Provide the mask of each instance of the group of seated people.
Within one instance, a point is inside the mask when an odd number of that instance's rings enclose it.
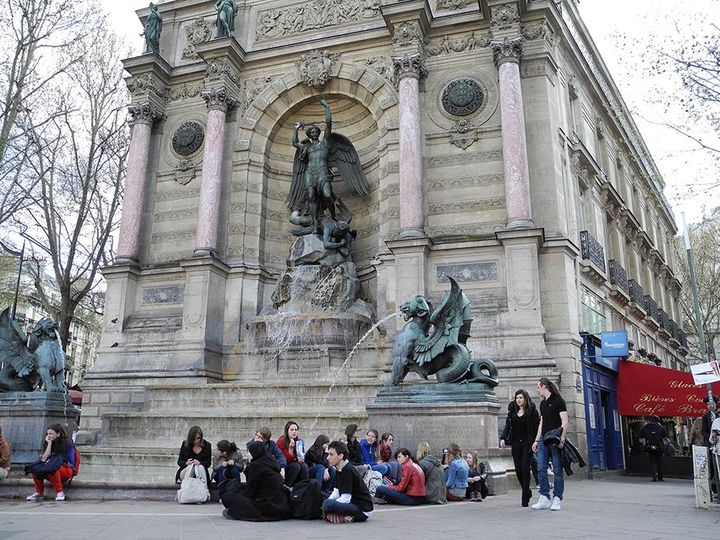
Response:
[[[235,443],[224,440],[217,443],[214,453],[197,425],[192,427],[180,449],[176,481],[181,483],[192,467],[200,464],[206,483],[216,482],[226,518],[251,521],[275,521],[292,517],[289,495],[298,485],[309,480],[316,483],[320,490],[323,517],[334,524],[368,520],[376,504],[420,505],[462,500],[481,501],[487,496],[486,469],[474,451],[464,455],[458,444],[452,443],[444,450],[442,459],[431,454],[430,444],[422,442],[414,454],[407,448],[393,449],[394,437],[390,432],[381,436],[372,428],[361,440],[357,424],[350,424],[341,438],[332,442],[325,434],[318,435],[313,444],[306,450],[297,421],[289,421],[285,426],[283,435],[273,442],[268,427],[260,428],[246,445],[246,452],[241,453]],[[244,471],[246,482],[242,483],[240,477]]]

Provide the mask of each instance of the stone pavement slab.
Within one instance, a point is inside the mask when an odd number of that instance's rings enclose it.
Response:
[[[695,510],[691,481],[670,479],[663,483],[653,483],[644,478],[615,477],[604,479],[566,482],[566,495],[561,512],[539,511],[520,507],[520,494],[518,490],[490,498],[481,503],[461,502],[441,506],[401,507],[386,505],[378,506],[370,521],[362,524],[331,525],[322,521],[305,521],[291,520],[274,523],[253,523],[228,520],[221,516],[222,505],[215,503],[182,506],[167,502],[129,501],[73,501],[69,491],[67,502],[61,503],[50,500],[39,503],[0,501],[0,539],[25,540],[100,539],[104,540],[125,539],[170,540],[190,538],[194,540],[211,539],[262,539],[284,537],[295,539],[339,538],[357,535],[395,539],[445,539],[454,537],[493,539],[564,538],[571,539],[620,538],[643,539],[720,538],[720,505],[708,510]]]

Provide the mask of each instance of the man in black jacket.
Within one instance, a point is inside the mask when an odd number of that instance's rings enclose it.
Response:
[[[365,521],[372,515],[373,503],[369,491],[357,469],[347,460],[348,450],[346,444],[338,441],[334,441],[329,444],[327,455],[328,465],[335,467],[337,471],[334,481],[334,488],[327,500],[323,504],[323,513],[326,520],[332,523],[340,523],[356,521]]]
[[[644,442],[646,450],[649,456],[653,475],[652,482],[664,481],[663,476],[662,461],[664,453],[664,439],[667,438],[667,433],[664,427],[660,423],[660,419],[656,416],[652,416],[647,424],[642,429],[640,433],[640,439]]]

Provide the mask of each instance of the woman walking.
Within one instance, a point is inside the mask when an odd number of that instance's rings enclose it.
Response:
[[[504,448],[507,444],[512,446],[512,454],[517,478],[521,486],[521,503],[523,507],[528,507],[532,494],[530,487],[532,453],[532,445],[535,438],[540,420],[539,414],[528,393],[524,389],[516,390],[514,401],[508,413],[505,426],[500,439],[500,447]]]

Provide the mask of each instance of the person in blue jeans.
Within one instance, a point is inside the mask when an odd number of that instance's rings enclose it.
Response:
[[[334,481],[334,486],[330,495],[323,503],[322,508],[324,519],[332,523],[364,522],[371,517],[373,510],[373,501],[368,489],[364,482],[360,473],[347,459],[348,449],[345,443],[338,441],[333,441],[328,446],[327,456],[328,466],[336,468],[337,472]]]
[[[408,506],[412,506],[427,503],[424,471],[421,467],[413,462],[410,451],[406,448],[401,448],[396,453],[396,460],[402,466],[401,480],[399,484],[387,486],[383,485],[378,486],[375,495],[376,499],[383,499],[389,503]]]
[[[469,467],[458,444],[452,442],[448,447],[448,457],[450,464],[445,472],[447,495],[447,501],[460,501],[464,498],[468,485]]]
[[[384,476],[388,474],[390,467],[386,464],[380,464],[377,462],[378,442],[379,435],[377,430],[371,429],[367,431],[366,438],[360,441],[360,449],[363,462],[365,465],[369,465],[373,471],[379,472]]]
[[[537,386],[538,393],[543,400],[540,404],[540,422],[532,449],[537,455],[537,470],[540,484],[538,501],[531,507],[536,510],[549,509],[559,512],[564,493],[564,483],[563,470],[560,453],[564,445],[568,428],[568,414],[566,404],[555,384],[545,377],[538,381]],[[546,446],[544,439],[545,433],[561,428],[559,445]],[[552,462],[554,477],[553,496],[550,500],[550,490],[547,470],[550,460]]]
[[[332,490],[334,477],[336,473],[336,468],[328,466],[327,459],[327,449],[330,441],[326,435],[322,434],[317,436],[316,440],[308,449],[305,454],[305,463],[308,468],[308,473],[310,478],[315,478],[317,482],[321,485],[321,491],[326,497]]]

